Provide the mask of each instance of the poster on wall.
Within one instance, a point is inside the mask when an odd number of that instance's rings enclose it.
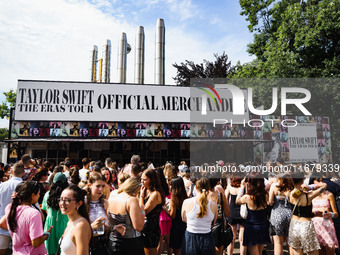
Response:
[[[321,162],[328,163],[332,162],[332,157],[329,118],[325,117],[288,116],[279,116],[281,117],[276,117],[272,124],[263,125],[262,129],[263,135],[263,139],[268,141],[263,144],[263,162],[273,161],[274,162],[280,158],[285,162],[297,163],[306,162]],[[293,127],[284,126],[280,120],[287,119],[287,118],[295,120],[297,125]],[[266,118],[263,115],[262,118]]]
[[[314,162],[314,161],[318,162],[319,158],[320,150],[318,150],[318,142],[316,128],[316,123],[304,123],[306,122],[297,124],[297,126],[288,128],[288,140],[290,156],[290,162],[307,162],[309,161]],[[322,153],[324,154],[324,150]]]

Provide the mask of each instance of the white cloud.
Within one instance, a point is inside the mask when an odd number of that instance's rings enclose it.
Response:
[[[166,0],[166,2],[170,11],[174,14],[179,16],[179,21],[184,21],[193,17],[197,15],[198,14],[198,10],[196,6],[196,5],[193,4],[191,0]]]
[[[210,24],[217,25],[218,25],[222,24],[222,20],[221,19],[217,17],[213,17],[210,21]]]
[[[111,39],[112,47],[111,74],[111,82],[116,82],[117,55],[118,41],[122,32],[126,32],[128,41],[132,47],[132,51],[128,56],[127,82],[134,83],[134,53],[135,35],[137,27],[144,24],[135,24],[131,21],[126,21],[122,18],[118,19],[116,15],[124,15],[124,8],[115,7],[113,16],[100,8],[110,8],[110,1],[96,0],[92,4],[79,0],[70,1],[58,0],[43,1],[35,0],[27,1],[21,0],[13,1],[0,1],[0,64],[1,90],[5,91],[11,88],[16,88],[18,79],[75,81],[90,81],[90,55],[94,44],[98,45],[100,58],[102,54],[102,47],[107,39]],[[224,36],[213,42],[209,42],[205,36],[204,31],[197,31],[188,27],[184,28],[181,22],[167,26],[167,21],[165,18],[166,34],[166,84],[174,84],[173,78],[176,74],[176,70],[171,65],[176,62],[180,63],[187,59],[200,63],[204,59],[213,59],[213,53],[221,53],[225,49],[234,65],[238,59],[242,62],[250,60],[245,51],[247,42],[235,36]],[[145,83],[153,84],[154,65],[155,29],[157,18],[155,17],[153,24],[147,23],[145,27]],[[149,0],[148,4],[161,5],[165,8],[169,8],[171,15],[178,15],[179,21],[193,18],[199,10],[191,1],[167,0]],[[130,9],[135,13],[140,14],[140,10]],[[148,23],[151,18],[146,16]],[[166,3],[165,7],[161,4]]]
[[[94,44],[98,45],[100,50],[107,39],[111,39],[113,43],[113,52],[116,52],[116,43],[122,31],[131,32],[135,29],[133,26],[117,20],[114,18],[104,14],[93,6],[84,2],[68,3],[60,0],[54,1],[41,1],[34,0],[30,1],[17,1],[18,4],[11,4],[10,1],[0,3],[0,46],[1,50],[0,57],[0,71],[3,75],[3,85],[1,89],[15,88],[17,79],[32,79],[67,80],[89,81],[90,73],[90,52]]]

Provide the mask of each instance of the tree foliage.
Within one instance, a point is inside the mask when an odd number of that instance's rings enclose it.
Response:
[[[284,0],[280,1],[268,0],[239,0],[242,10],[241,14],[244,15],[249,23],[248,27],[250,31],[254,33],[254,41],[248,45],[248,52],[256,56],[256,58],[253,62],[243,65],[238,64],[236,67],[236,76],[239,77],[309,77],[340,77],[340,1],[336,0]]]
[[[0,128],[0,140],[3,140],[8,138],[8,129],[6,128]]]
[[[15,106],[16,98],[16,91],[15,93],[12,89],[7,92],[3,92],[3,94],[5,97],[5,101],[3,101],[0,105],[0,117],[1,119],[5,118],[9,118],[10,116],[10,109]]]
[[[172,65],[177,69],[177,74],[174,78],[177,85],[182,86],[190,86],[190,78],[226,78],[232,73],[234,69],[230,61],[228,63],[228,55],[224,52],[220,57],[218,54],[214,54],[215,61],[211,62],[207,60],[203,60],[203,63],[197,64],[192,61],[186,60],[184,64],[183,62],[179,65],[176,63]]]

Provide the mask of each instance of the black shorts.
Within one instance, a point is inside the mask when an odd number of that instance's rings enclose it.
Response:
[[[245,222],[245,219],[241,218],[241,219],[230,218],[229,216],[228,221],[228,223],[231,225],[235,225],[240,224],[238,225],[244,226]]]
[[[153,220],[146,222],[142,231],[142,233],[144,241],[144,247],[147,248],[157,248],[159,243],[161,233],[159,225],[159,221],[157,221]]]

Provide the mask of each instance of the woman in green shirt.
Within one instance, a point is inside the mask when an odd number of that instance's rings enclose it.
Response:
[[[63,215],[60,211],[59,206],[59,202],[60,196],[62,192],[65,188],[69,186],[66,176],[62,173],[57,173],[53,179],[53,183],[50,190],[45,195],[42,204],[42,209],[47,211],[47,216],[44,228],[44,231],[48,229],[51,226],[53,226],[50,235],[49,239],[45,241],[45,245],[48,253],[50,255],[56,254],[58,246],[58,242],[64,232],[68,222],[68,218],[67,215]]]

